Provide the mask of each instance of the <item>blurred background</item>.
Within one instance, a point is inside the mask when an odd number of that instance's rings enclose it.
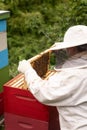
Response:
[[[58,41],[62,41],[63,40],[64,32],[71,26],[79,24],[87,25],[87,0],[0,0],[0,10],[9,10],[10,12],[10,17],[7,21],[8,26],[7,31],[7,35],[9,55],[9,72],[10,78],[14,77],[16,76],[18,72],[17,71],[18,62],[23,59],[28,59],[39,53],[48,48],[56,42]]]

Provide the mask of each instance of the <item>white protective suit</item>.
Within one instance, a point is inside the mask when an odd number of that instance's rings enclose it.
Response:
[[[33,69],[25,71],[25,78],[29,87],[29,89],[31,92],[35,97],[38,100],[42,103],[46,105],[56,106],[59,112],[60,125],[61,129],[62,130],[87,130],[87,51],[86,53],[82,53],[71,58],[62,66],[63,69],[58,70],[55,74],[48,79],[46,80],[42,80]],[[66,67],[68,68],[65,68]]]

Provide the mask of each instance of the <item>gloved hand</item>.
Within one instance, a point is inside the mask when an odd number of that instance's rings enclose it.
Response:
[[[24,60],[22,61],[20,61],[18,67],[18,71],[24,73],[25,77],[25,81],[26,81],[29,88],[30,90],[30,84],[34,83],[34,81],[41,80],[41,79],[33,68],[29,62],[30,61]]]
[[[28,62],[30,61],[24,60],[22,61],[20,61],[18,67],[18,71],[24,73],[28,70],[32,70],[33,69],[30,63]]]

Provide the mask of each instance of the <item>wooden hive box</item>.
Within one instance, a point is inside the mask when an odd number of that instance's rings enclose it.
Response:
[[[27,130],[25,129],[31,126],[28,125],[31,124],[32,126],[31,130],[39,130],[41,125],[43,128],[41,127],[42,130],[60,130],[59,126],[58,115],[58,114],[55,107],[54,108],[44,105],[37,101],[31,93],[27,90],[27,86],[25,81],[24,79],[24,75],[20,73],[15,77],[5,84],[4,85],[4,99],[5,121],[6,130],[19,130],[23,129],[20,127],[25,127],[23,130]],[[45,51],[30,59],[29,60],[31,63],[33,67],[37,72],[39,76],[43,78],[46,78],[52,73],[54,72],[49,71],[50,56],[50,52],[46,51]],[[10,121],[9,119],[13,120],[14,124],[16,124],[15,127],[14,127],[13,123],[10,128]],[[37,128],[35,128],[36,121],[38,123]],[[54,120],[56,123],[53,124]],[[53,113],[53,117],[52,115]],[[20,121],[21,123],[19,123]],[[34,121],[34,125],[33,123]],[[19,125],[21,124],[21,126]],[[13,129],[12,127],[13,125]],[[25,124],[27,125],[24,125]]]

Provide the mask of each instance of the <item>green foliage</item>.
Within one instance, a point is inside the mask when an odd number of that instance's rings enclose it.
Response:
[[[43,23],[43,18],[41,14],[40,13],[40,12],[24,13],[23,12],[17,15],[19,16],[17,17],[12,18],[12,19],[9,24],[10,31],[14,34],[15,33],[19,35],[26,35],[28,33],[32,33],[37,34],[38,32],[38,30]],[[17,18],[20,17],[20,19]]]
[[[58,41],[62,41],[65,32],[69,27],[74,25],[81,24],[86,25],[87,23],[87,1],[85,0],[39,0],[2,0],[0,3],[0,8],[3,9],[8,10],[11,12],[11,16],[8,20],[8,43],[9,55],[10,75],[11,78],[15,76],[18,72],[17,70],[18,62],[23,59],[28,59],[39,53],[44,50],[50,47],[54,42]],[[51,62],[53,65],[54,59],[54,58],[52,58]]]

